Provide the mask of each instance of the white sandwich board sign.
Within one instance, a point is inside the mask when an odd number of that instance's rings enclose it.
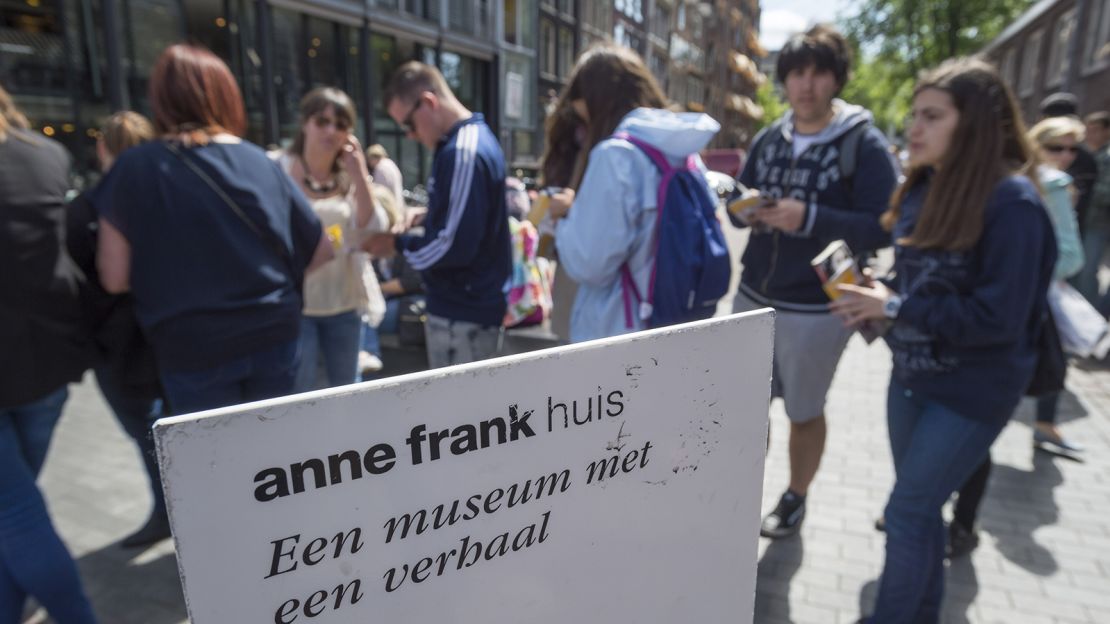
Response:
[[[751,621],[753,615],[758,533],[771,370],[773,313],[762,311],[297,396],[160,420],[154,428],[188,611],[193,624],[398,622],[507,623],[627,622],[648,623]]]

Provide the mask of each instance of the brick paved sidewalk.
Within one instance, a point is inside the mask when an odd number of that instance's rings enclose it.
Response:
[[[996,464],[982,512],[983,540],[978,550],[949,568],[945,622],[1096,623],[1110,620],[1110,512],[1110,369],[1071,368],[1069,392],[1061,402],[1064,432],[1087,445],[1088,462],[1081,464],[1031,451],[1031,408],[1026,404],[1002,435],[993,452]],[[889,352],[879,343],[869,347],[854,338],[846,353],[830,396],[828,451],[810,497],[808,517],[801,536],[773,543],[761,539],[755,622],[850,623],[870,608],[882,559],[883,537],[872,529],[893,481],[885,430],[884,392],[889,372]],[[136,451],[108,413],[94,384],[89,379],[73,388],[41,481],[57,527],[74,553],[101,621],[108,624],[175,624],[185,621],[185,611],[170,541],[143,552],[123,551],[116,543],[145,520],[150,500]],[[772,438],[763,503],[764,511],[773,505],[787,482],[786,421],[778,402],[772,408]],[[45,619],[36,614],[28,621],[39,623]]]

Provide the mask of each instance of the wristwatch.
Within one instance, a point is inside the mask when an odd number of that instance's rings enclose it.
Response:
[[[885,317],[892,320],[897,318],[898,315],[903,302],[903,297],[897,294],[891,294],[884,300],[882,309]]]

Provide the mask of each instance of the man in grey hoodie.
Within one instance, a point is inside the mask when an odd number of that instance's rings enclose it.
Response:
[[[851,52],[843,36],[828,26],[819,25],[791,38],[780,53],[775,76],[783,86],[791,110],[756,136],[739,180],[746,188],[758,189],[767,202],[750,216],[728,215],[736,227],[751,227],[751,236],[742,258],[743,270],[734,312],[772,306],[777,312],[772,394],[783,399],[791,423],[789,447],[791,473],[789,487],[774,510],[765,519],[760,533],[776,539],[797,533],[804,518],[806,494],[820,464],[826,439],[825,398],[850,332],[828,310],[829,300],[810,262],[832,241],[843,240],[856,255],[889,245],[891,240],[878,221],[898,181],[885,138],[874,128],[870,112],[836,98],[848,80]]]

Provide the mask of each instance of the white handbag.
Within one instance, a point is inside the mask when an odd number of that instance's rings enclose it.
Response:
[[[1059,280],[1054,280],[1049,287],[1047,295],[1063,348],[1065,352],[1081,357],[1089,357],[1104,358],[1110,348],[1110,327],[1104,317],[1076,290],[1066,282]]]

